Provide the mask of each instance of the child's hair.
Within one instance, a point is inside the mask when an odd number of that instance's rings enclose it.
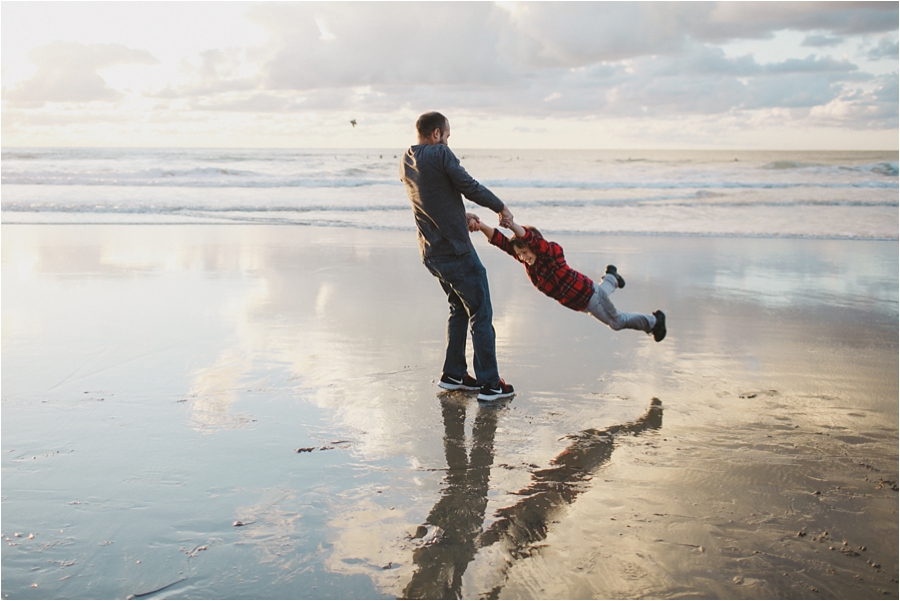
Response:
[[[516,248],[520,249],[527,248],[527,244],[525,243],[524,239],[517,236],[513,236],[510,240],[510,243],[514,249]],[[522,226],[525,230],[529,231],[538,236],[542,237],[542,235],[536,227],[530,226]]]

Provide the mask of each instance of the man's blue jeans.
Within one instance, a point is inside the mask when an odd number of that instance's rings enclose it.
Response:
[[[467,329],[471,327],[475,377],[480,385],[497,385],[499,378],[495,348],[495,333],[492,323],[492,309],[486,271],[475,251],[458,256],[448,255],[426,257],[423,262],[428,270],[438,279],[448,298],[450,309],[447,328],[447,346],[443,373],[456,378],[461,378],[467,373],[466,354]]]

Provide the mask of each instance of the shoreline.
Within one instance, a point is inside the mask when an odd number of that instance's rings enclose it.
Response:
[[[182,227],[198,226],[211,227],[216,226],[237,227],[295,227],[342,231],[349,230],[396,232],[411,233],[415,244],[415,228],[411,226],[407,228],[396,228],[387,226],[331,225],[315,223],[293,223],[273,222],[269,223],[249,222],[181,222],[159,223],[125,222],[25,222],[3,221],[0,225],[17,226],[94,226],[105,227],[126,226],[131,227],[136,226],[159,227],[175,226]],[[547,229],[547,233],[553,235],[583,237],[597,236],[626,237],[676,238],[774,240],[803,240],[881,242],[899,242],[900,238],[878,237],[841,236],[765,235],[716,233],[666,232],[627,232],[623,231],[595,232],[556,230]]]

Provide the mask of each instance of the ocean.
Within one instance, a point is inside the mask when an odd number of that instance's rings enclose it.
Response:
[[[455,150],[468,172],[504,200],[521,223],[534,225],[548,233],[575,233],[898,240],[898,152],[808,151]],[[397,171],[404,148],[355,150],[263,149],[159,149],[17,148],[2,150],[2,222],[8,224],[297,224],[351,228],[414,230],[413,218]],[[468,202],[468,208],[490,221],[490,211]]]

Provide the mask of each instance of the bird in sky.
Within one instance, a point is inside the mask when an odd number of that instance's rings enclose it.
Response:
[[[353,127],[355,127],[357,125],[357,121],[355,119],[351,119],[350,122]]]

